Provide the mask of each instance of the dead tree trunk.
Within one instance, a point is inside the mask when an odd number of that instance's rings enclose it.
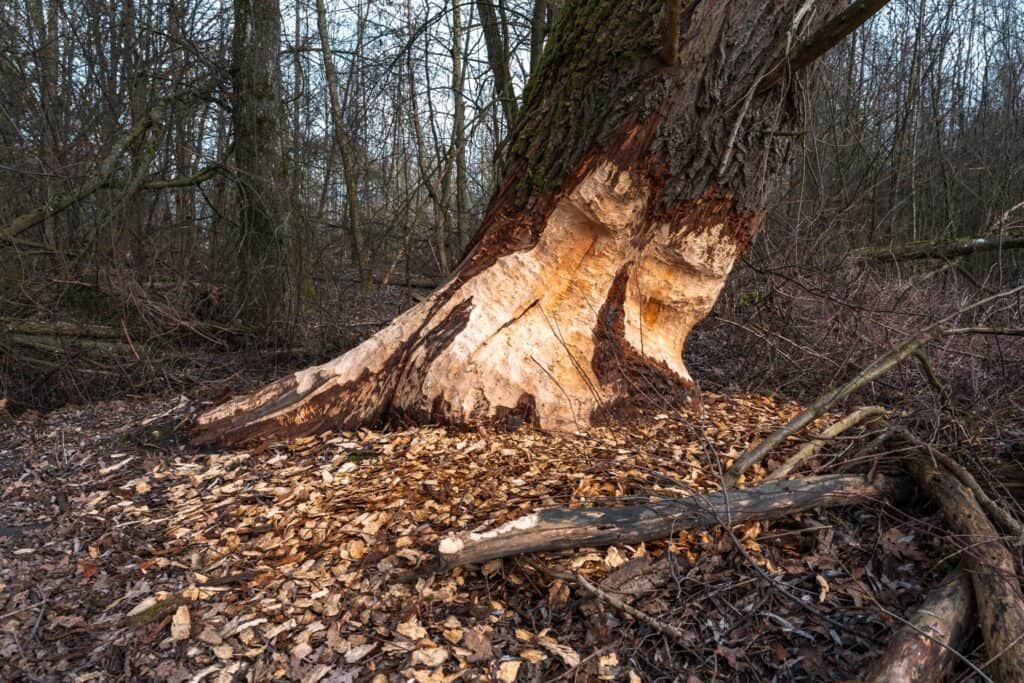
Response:
[[[201,415],[196,424],[195,439],[235,444],[301,435],[336,426],[348,428],[389,417],[464,423],[493,421],[572,430],[619,415],[642,399],[666,400],[684,395],[694,384],[682,360],[683,343],[691,328],[709,312],[735,260],[746,250],[762,224],[767,203],[784,178],[792,141],[804,118],[809,68],[758,93],[759,77],[775,62],[781,41],[811,35],[846,3],[829,0],[796,20],[804,0],[687,3],[680,15],[676,66],[662,63],[663,0],[589,0],[565,9],[549,37],[541,62],[527,87],[507,149],[507,171],[467,255],[446,285],[359,347],[326,364],[296,373]]]

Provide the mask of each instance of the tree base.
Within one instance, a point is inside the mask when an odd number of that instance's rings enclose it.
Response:
[[[338,427],[349,429],[391,418],[459,424],[497,423],[512,426],[527,423],[544,429],[574,431],[628,413],[636,404],[673,405],[696,388],[681,356],[688,331],[712,308],[736,257],[749,240],[751,216],[734,211],[732,203],[712,191],[660,218],[653,218],[652,189],[637,175],[606,161],[586,171],[572,188],[554,202],[533,245],[495,258],[487,253],[486,239],[450,282],[358,347],[326,364],[292,374],[250,395],[237,398],[198,417],[193,434],[197,443],[247,444],[272,438],[287,439]]]

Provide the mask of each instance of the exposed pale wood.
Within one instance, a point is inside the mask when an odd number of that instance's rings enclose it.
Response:
[[[831,507],[863,503],[873,500],[891,500],[905,489],[905,481],[886,477],[870,481],[857,475],[833,475],[769,483],[741,491],[720,492],[617,508],[546,509],[521,517],[493,530],[452,535],[442,540],[438,548],[439,557],[445,566],[463,565],[527,553],[637,542],[666,537],[683,530],[706,529],[725,524],[736,525],[747,521],[780,518],[813,508]]]
[[[868,406],[856,409],[827,428],[821,433],[820,438],[816,438],[806,443],[780,466],[772,471],[766,480],[773,481],[784,479],[798,466],[805,460],[813,456],[826,444],[828,440],[833,439],[852,427],[872,418],[887,414],[887,409],[880,406]]]
[[[1000,534],[986,515],[974,494],[952,474],[923,460],[911,463],[911,470],[921,487],[926,490],[940,507],[947,522],[963,546],[962,558],[973,585],[980,623],[990,663],[986,668],[995,680],[1005,683],[1024,683],[1024,602],[1014,557],[1003,543]]]
[[[893,635],[884,654],[874,665],[867,680],[873,683],[925,683],[944,679],[959,658],[957,654],[965,645],[976,623],[973,592],[970,579],[965,572],[957,570],[949,575],[943,582],[929,593],[925,601],[909,621]]]
[[[752,95],[757,78],[777,52],[779,41],[808,0],[787,0],[767,5],[757,0],[687,4],[679,25],[678,68],[666,69],[657,58],[662,48],[661,26],[651,26],[651,6],[641,1],[591,0],[555,24],[543,56],[524,91],[522,109],[498,86],[498,96],[516,121],[503,148],[504,175],[465,258],[442,288],[350,353],[201,414],[195,422],[195,440],[235,445],[305,435],[332,428],[351,428],[388,418],[467,424],[486,422],[573,431],[619,417],[639,405],[675,405],[696,388],[681,356],[685,337],[712,307],[736,259],[747,249],[764,221],[769,190],[783,179],[793,141],[772,131],[800,127],[807,111],[802,99]],[[493,3],[479,2],[489,50],[500,72],[501,29]],[[743,154],[722,154],[738,123],[733,103],[744,97]],[[813,29],[846,6],[843,0],[819,0],[807,20]],[[736,31],[738,54],[722,60],[722,37]],[[730,16],[758,16],[755,24],[739,26]],[[715,84],[709,111],[704,88]],[[596,47],[615,43],[615,51]]]

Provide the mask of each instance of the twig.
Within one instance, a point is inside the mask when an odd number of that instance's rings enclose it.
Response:
[[[692,645],[693,641],[683,631],[672,625],[657,619],[649,614],[626,603],[596,586],[577,573],[562,572],[541,566],[536,563],[529,563],[534,567],[554,578],[574,582],[591,595],[607,603],[616,609],[626,614],[684,645]]]
[[[28,637],[28,641],[34,641],[37,637],[46,609],[47,598],[45,595],[39,605],[40,608],[34,621],[33,626]]]
[[[914,355],[918,361],[927,380],[939,395],[944,406],[951,406],[951,399],[950,395],[935,373],[925,352],[921,350]]]
[[[823,431],[820,436],[806,443],[793,455],[767,477],[765,481],[775,481],[785,478],[798,466],[805,460],[813,456],[825,445],[826,441],[835,438],[850,428],[864,421],[888,413],[887,409],[880,406],[869,406],[856,409]]]
[[[861,387],[876,379],[907,358],[912,356],[929,343],[947,335],[973,333],[993,328],[945,328],[948,323],[963,313],[983,305],[1024,291],[1024,284],[985,298],[971,304],[927,327],[905,341],[894,350],[879,357],[850,380],[839,387],[831,389],[817,398],[804,410],[735,461],[725,474],[724,481],[727,488],[734,487],[739,479],[749,468],[758,463],[776,446],[819,417],[834,403],[845,398]]]

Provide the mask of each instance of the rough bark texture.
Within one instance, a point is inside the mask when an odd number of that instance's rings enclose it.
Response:
[[[284,227],[288,219],[287,182],[279,123],[282,116],[280,53],[281,18],[278,0],[235,0],[231,74],[232,86],[232,119],[234,130],[234,153],[240,209],[238,222],[239,238],[239,290],[244,298],[242,308],[245,319],[269,329],[283,312],[282,308],[288,300],[283,283],[282,259]]]
[[[562,508],[544,510],[521,517],[493,530],[452,535],[442,540],[439,546],[439,558],[447,566],[468,564],[533,552],[640,542],[670,536],[683,530],[700,530],[726,524],[735,525],[749,521],[780,518],[810,509],[856,504],[872,500],[890,500],[906,488],[907,481],[881,477],[872,482],[855,475],[830,475],[767,484],[737,492],[720,492],[627,507],[570,509]]]
[[[351,427],[388,417],[471,423],[485,420],[571,430],[620,414],[639,400],[663,401],[679,397],[693,383],[682,359],[683,342],[691,328],[710,310],[736,258],[744,252],[762,224],[766,203],[784,175],[793,135],[804,117],[802,87],[808,70],[764,93],[751,96],[757,79],[792,31],[802,0],[688,3],[681,13],[676,67],[663,65],[662,26],[665,18],[663,0],[589,0],[562,9],[527,89],[507,148],[505,177],[465,258],[448,284],[362,345],[334,361],[295,374],[200,416],[194,436],[201,442],[242,443],[311,433],[333,426]],[[800,37],[833,15],[843,3],[830,0],[804,16],[795,33]]]
[[[930,592],[926,600],[906,625],[895,633],[882,657],[874,666],[868,680],[872,683],[924,683],[944,679],[958,658],[955,652],[962,649],[975,626],[974,603],[971,582],[966,573],[958,570],[949,575],[940,585]]]
[[[985,514],[972,492],[952,475],[925,462],[917,462],[910,468],[919,483],[939,505],[948,524],[964,545],[963,560],[971,578],[981,627],[990,664],[986,669],[993,679],[1002,682],[1024,682],[1024,600],[1013,556],[1001,540],[1001,536]]]

